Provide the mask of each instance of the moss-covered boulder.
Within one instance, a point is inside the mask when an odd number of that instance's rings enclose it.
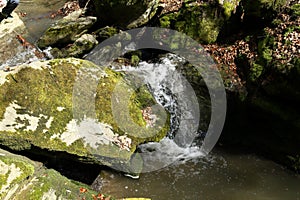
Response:
[[[68,45],[68,46],[61,49],[57,48],[54,48],[50,50],[51,55],[55,58],[59,58],[74,57],[78,58],[82,56],[92,50],[98,43],[98,42],[94,36],[90,34],[84,34],[73,43],[74,44]]]
[[[106,27],[103,27],[99,29],[96,32],[95,30],[96,37],[97,35],[97,40],[102,41],[107,39],[115,35],[116,34],[118,34],[120,30],[116,29],[118,28],[108,26],[104,26]]]
[[[165,28],[170,28],[186,34],[196,40],[202,43],[212,43],[216,41],[218,37],[220,31],[226,20],[234,8],[235,7],[231,7],[225,10],[218,2],[205,2],[199,3],[195,1],[191,1],[184,3],[178,12],[174,12],[168,13],[160,17],[159,22],[159,26]]]
[[[93,196],[98,196],[97,192],[93,191],[90,187],[84,184],[74,181],[70,180],[54,170],[43,167],[42,163],[35,162],[24,157],[12,154],[6,151],[0,149],[0,199],[13,199],[17,200],[28,199],[36,200],[45,199],[93,199]]]
[[[131,79],[121,73],[117,73],[107,68],[97,66],[88,61],[70,58],[38,62],[20,66],[10,72],[0,72],[0,145],[18,151],[25,150],[30,151],[32,146],[42,149],[39,153],[43,155],[42,151],[63,152],[81,161],[92,162],[117,168],[124,171],[121,165],[125,166],[132,160],[140,162],[138,155],[134,155],[137,145],[150,141],[158,141],[166,135],[169,125],[158,114],[149,126],[149,116],[144,114],[143,110],[148,108],[156,102],[145,87],[135,88]],[[123,97],[128,99],[122,101]]]
[[[81,17],[81,15],[82,11],[80,10],[72,13],[62,19],[57,21],[56,24],[54,24],[46,30],[42,37],[38,40],[37,44],[41,49],[45,48],[49,46],[54,47],[63,47],[74,42],[78,39],[89,30],[96,21],[96,17]]]

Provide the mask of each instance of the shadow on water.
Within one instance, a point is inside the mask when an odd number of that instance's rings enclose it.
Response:
[[[157,171],[142,174],[139,180],[131,180],[119,174],[106,175],[102,192],[110,194],[118,198],[126,197],[138,197],[142,196],[157,200],[176,199],[201,200],[281,200],[285,199],[294,200],[300,199],[300,177],[276,164],[253,155],[249,155],[242,153],[227,153],[220,149],[214,151],[208,158],[200,158],[200,157],[183,162],[177,162],[172,165]]]

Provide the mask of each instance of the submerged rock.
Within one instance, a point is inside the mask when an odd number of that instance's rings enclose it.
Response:
[[[123,74],[115,72],[107,68],[97,66],[91,62],[77,59],[58,59],[19,66],[13,72],[0,72],[0,145],[17,151],[30,150],[32,145],[48,152],[63,152],[84,162],[91,162],[112,167],[116,169],[130,172],[129,166],[132,156],[136,162],[134,170],[141,166],[141,159],[134,155],[137,145],[149,141],[158,141],[166,135],[169,124],[160,115],[154,127],[147,128],[147,123],[140,111],[156,102],[145,86],[135,90],[130,80]],[[120,98],[128,98],[123,100]]]

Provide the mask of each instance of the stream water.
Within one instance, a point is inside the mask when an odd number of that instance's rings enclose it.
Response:
[[[141,174],[140,179],[136,180],[129,179],[120,174],[111,173],[106,175],[104,186],[102,191],[119,198],[126,197],[147,197],[156,200],[171,200],[175,199],[184,200],[296,200],[300,199],[300,177],[272,162],[253,155],[246,155],[242,153],[229,153],[222,151],[214,150],[211,155],[207,158],[196,157],[187,161],[179,161],[170,166],[157,171]]]
[[[292,172],[273,162],[257,156],[240,152],[228,152],[223,149],[216,149],[205,157],[201,150],[201,142],[195,142],[189,147],[184,147],[178,146],[171,138],[165,138],[159,143],[150,143],[139,146],[144,162],[144,171],[138,180],[129,179],[121,174],[110,172],[104,172],[103,179],[104,185],[101,192],[110,194],[118,198],[127,197],[147,197],[156,200],[178,199],[197,200],[288,200],[295,200],[300,199],[300,176]],[[170,54],[160,59],[159,63],[154,64],[152,63],[141,62],[138,67],[124,67],[122,71],[130,72],[134,71],[140,73],[149,84],[152,91],[158,102],[168,110],[171,116],[171,129],[176,130],[180,123],[177,116],[181,112],[188,112],[188,110],[180,110],[180,106],[176,100],[176,96],[172,95],[172,90],[166,90],[164,84],[171,69],[175,70],[174,59],[174,55]],[[177,86],[180,81],[176,80]],[[175,55],[176,63],[178,59]]]
[[[239,152],[228,152],[218,149],[214,149],[208,157],[204,157],[200,150],[197,146],[185,148],[178,147],[172,140],[166,138],[161,144],[155,143],[140,147],[145,152],[150,149],[143,159],[149,159],[145,167],[151,167],[150,165],[159,160],[172,159],[172,164],[150,172],[141,174],[139,180],[134,180],[115,172],[104,172],[103,186],[101,191],[118,198],[125,197],[148,197],[154,200],[184,199],[191,200],[288,200],[300,200],[300,177],[292,172],[272,162],[254,155],[250,155]],[[44,0],[23,0],[20,4],[16,11],[26,12],[27,15],[24,20],[30,34],[30,39],[33,43],[54,20],[43,17],[56,10],[63,5],[64,1],[56,0],[42,1]]]
[[[50,0],[46,1],[42,0],[22,0],[19,5],[16,9],[15,11],[18,12],[26,13],[25,17],[22,18],[25,24],[30,35],[30,37],[26,39],[31,42],[34,43],[50,25],[56,21],[59,17],[59,16],[53,19],[49,17],[52,13],[57,11],[57,10],[63,6],[66,1],[67,0]]]

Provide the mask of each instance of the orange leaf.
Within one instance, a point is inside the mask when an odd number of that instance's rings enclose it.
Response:
[[[80,191],[80,193],[86,193],[88,190],[86,188],[82,188],[81,186]]]

